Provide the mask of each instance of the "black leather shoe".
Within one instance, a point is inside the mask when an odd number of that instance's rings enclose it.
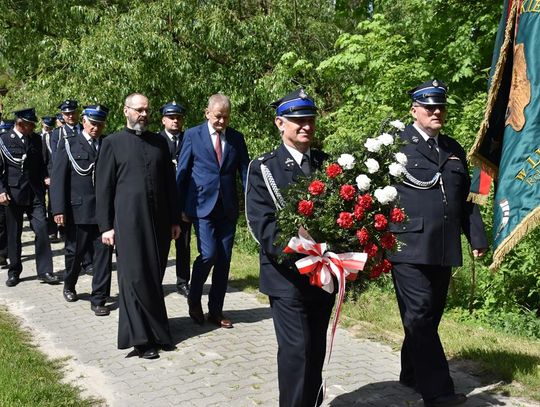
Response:
[[[6,286],[10,287],[14,287],[15,286],[20,282],[19,278],[16,276],[12,276],[8,278],[6,282]]]
[[[196,323],[199,325],[203,325],[205,320],[204,315],[202,308],[201,303],[193,303],[188,298],[189,315],[194,321]]]
[[[424,402],[425,407],[444,407],[453,406],[465,403],[467,401],[467,397],[463,394],[460,393],[456,394],[453,393],[451,394],[439,396],[435,398]]]
[[[157,348],[153,346],[136,346],[134,347],[140,358],[147,359],[155,359],[160,357]]]
[[[208,321],[219,327],[228,329],[233,328],[233,325],[231,321],[223,316],[223,314],[213,314],[209,313],[208,316]]]
[[[0,256],[0,266],[2,266],[3,267],[8,265],[7,260],[4,256]]]
[[[64,289],[63,291],[63,295],[64,299],[68,302],[74,302],[78,300],[78,298],[77,293],[73,290]]]
[[[103,305],[93,305],[93,303],[91,306],[91,310],[94,312],[96,316],[106,316],[110,314],[110,312],[109,308]]]
[[[177,286],[177,293],[187,298],[189,297],[189,295],[190,289],[188,284],[186,283],[178,283]]]
[[[84,273],[90,276],[93,276],[94,272],[94,270],[93,265],[89,265],[85,267],[83,267],[83,269]]]
[[[48,284],[54,285],[60,283],[60,280],[55,276],[51,273],[45,273],[45,274],[38,276],[38,280],[39,280]]]

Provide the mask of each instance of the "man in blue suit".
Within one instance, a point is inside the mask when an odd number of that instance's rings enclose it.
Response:
[[[178,160],[177,181],[182,215],[185,221],[192,220],[196,234],[199,254],[193,264],[191,285],[188,301],[190,317],[201,326],[204,322],[201,299],[204,284],[213,267],[212,282],[208,302],[208,320],[219,327],[232,328],[232,322],[224,317],[222,311],[227,286],[232,250],[238,215],[238,195],[236,177],[239,173],[245,190],[249,156],[243,135],[237,131],[228,127],[231,107],[229,98],[221,93],[210,96],[205,112],[206,122],[186,130]]]

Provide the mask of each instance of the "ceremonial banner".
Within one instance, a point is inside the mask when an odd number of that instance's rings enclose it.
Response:
[[[537,226],[540,221],[540,43],[540,0],[506,0],[494,54],[497,60],[493,63],[487,110],[479,134],[471,153],[471,158],[491,174],[497,177],[493,226],[493,242],[494,252],[492,268],[498,267],[505,256],[530,229]]]

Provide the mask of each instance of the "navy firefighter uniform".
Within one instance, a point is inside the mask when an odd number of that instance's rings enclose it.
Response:
[[[176,170],[184,133],[182,130],[182,126],[186,109],[180,104],[173,101],[163,105],[160,110],[164,127],[160,134],[168,143],[171,158]],[[176,284],[178,293],[187,297],[189,296],[190,268],[190,252],[191,230],[191,223],[181,220],[180,223],[181,230],[180,237],[175,240],[176,256],[175,267],[177,280]]]
[[[451,268],[462,265],[461,232],[465,235],[473,249],[486,249],[488,245],[478,207],[467,200],[470,183],[465,151],[457,141],[439,132],[446,118],[446,85],[436,80],[423,83],[408,93],[412,96],[411,112],[415,120],[413,124],[406,127],[400,136],[405,143],[401,150],[407,157],[405,176],[403,182],[396,186],[399,194],[399,204],[405,211],[408,218],[406,223],[390,225],[402,244],[400,250],[390,256],[393,266],[392,275],[405,334],[401,352],[401,365],[400,382],[407,386],[416,388],[422,395],[425,405],[434,407],[460,404],[466,401],[464,394],[456,394],[445,354],[438,333],[438,327],[444,310],[451,273]]]
[[[249,166],[246,195],[246,215],[249,228],[260,247],[260,291],[269,296],[278,346],[278,353],[277,357],[280,406],[285,407],[321,405],[323,396],[321,387],[322,379],[322,369],[325,357],[327,328],[336,296],[310,284],[308,278],[300,274],[292,259],[284,259],[282,255],[283,247],[276,245],[276,238],[279,233],[276,222],[276,211],[280,204],[282,190],[302,176],[309,175],[312,169],[319,169],[327,157],[323,152],[310,148],[311,139],[303,145],[305,151],[300,152],[287,140],[287,134],[281,128],[283,143],[275,150],[253,160]],[[271,104],[276,108],[276,125],[286,123],[307,127],[313,137],[316,111],[316,107],[312,99],[300,89]],[[309,170],[303,170],[307,161]]]
[[[95,168],[101,143],[101,135],[108,111],[107,107],[100,105],[86,106],[83,112],[83,128],[81,132],[61,139],[54,161],[51,185],[52,212],[56,219],[59,214],[63,217],[62,221],[74,230],[75,243],[73,256],[66,258],[66,268],[63,295],[67,302],[77,301],[76,285],[81,269],[85,254],[91,251],[93,254],[94,270],[92,278],[91,308],[97,316],[109,315],[109,310],[105,306],[106,300],[110,293],[112,248],[102,243],[96,217]]]
[[[6,219],[8,235],[8,250],[9,264],[7,286],[12,287],[19,283],[19,277],[22,271],[21,253],[22,249],[21,239],[23,222],[23,215],[26,213],[35,234],[35,242],[36,264],[38,279],[50,284],[58,284],[58,279],[53,274],[52,254],[47,229],[45,210],[45,187],[46,169],[43,161],[41,137],[33,131],[38,120],[34,108],[14,112],[16,119],[14,129],[0,135],[0,146],[2,158],[0,162],[0,204],[6,205]]]

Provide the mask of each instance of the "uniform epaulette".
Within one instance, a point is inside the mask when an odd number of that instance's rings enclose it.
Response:
[[[254,161],[264,162],[271,158],[275,157],[276,156],[275,151],[271,151],[271,152],[266,153],[261,156],[260,156]]]

